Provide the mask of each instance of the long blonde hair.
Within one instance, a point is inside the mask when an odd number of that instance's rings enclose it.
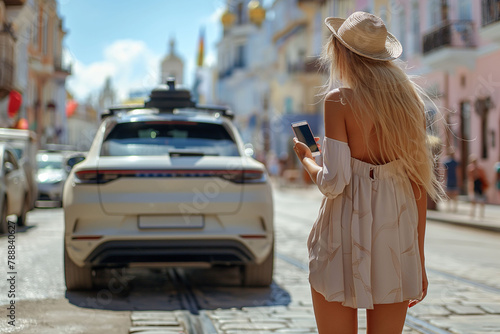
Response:
[[[370,157],[376,164],[383,164],[397,159],[401,161],[411,181],[424,188],[431,197],[436,200],[444,197],[444,192],[441,184],[438,180],[434,169],[436,161],[426,129],[426,119],[425,104],[423,98],[427,96],[419,86],[411,80],[400,65],[401,61],[385,61],[373,60],[359,55],[344,47],[332,34],[330,42],[325,45],[322,56],[323,64],[330,64],[330,78],[325,88],[325,94],[340,83],[352,90],[352,95],[343,94],[343,100],[350,104],[358,124],[363,124],[362,120],[368,119],[373,123],[382,159],[375,157],[368,144],[369,136],[364,136]]]

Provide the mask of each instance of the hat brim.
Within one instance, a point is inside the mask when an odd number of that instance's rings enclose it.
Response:
[[[367,54],[367,53],[357,49],[350,45],[341,38],[338,34],[338,30],[343,23],[347,19],[333,17],[325,18],[325,24],[333,34],[337,40],[341,42],[344,46],[353,52],[364,57],[376,60],[384,61],[388,61],[396,59],[400,57],[402,53],[402,46],[399,41],[395,36],[388,32],[387,31],[387,36],[384,49],[382,52],[378,53]]]

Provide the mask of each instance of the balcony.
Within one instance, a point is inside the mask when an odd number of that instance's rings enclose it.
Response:
[[[310,58],[293,63],[287,63],[287,72],[291,74],[320,74],[324,73],[320,63],[318,57],[308,57]]]
[[[481,9],[482,15],[482,21],[481,25],[480,34],[481,38],[486,40],[490,40],[497,43],[500,43],[500,0],[483,0]]]
[[[67,66],[62,64],[62,59],[59,57],[54,57],[54,71],[58,73],[61,73],[66,75],[70,75],[71,73],[71,66]]]
[[[25,4],[26,0],[4,0],[5,5],[8,6],[21,6]]]
[[[423,60],[425,64],[433,68],[445,70],[453,70],[459,66],[465,66],[471,68],[475,66],[476,40],[474,21],[462,20],[449,22],[423,36],[423,52],[424,56]]]
[[[11,32],[4,27],[4,30],[0,30],[0,49],[2,52],[0,55],[0,98],[5,97],[10,91],[13,87],[14,81],[14,38]]]

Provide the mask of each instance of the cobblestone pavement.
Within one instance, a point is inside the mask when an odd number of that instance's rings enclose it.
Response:
[[[32,228],[27,228],[18,235],[20,261],[19,302],[19,323],[27,326],[23,327],[9,328],[4,321],[0,323],[0,332],[25,333],[84,333],[189,334],[206,334],[317,333],[307,278],[307,255],[306,240],[320,204],[318,192],[310,189],[276,190],[275,201],[276,250],[274,282],[270,288],[239,288],[239,271],[231,269],[186,272],[185,286],[180,287],[161,271],[130,273],[136,276],[126,293],[110,295],[105,289],[82,293],[67,293],[64,287],[62,271],[62,210],[38,211],[30,214]],[[430,284],[428,296],[422,303],[409,310],[404,334],[475,334],[500,333],[500,233],[434,222],[428,222],[426,242],[426,259]],[[366,333],[364,311],[359,310],[359,333]],[[5,257],[6,243],[0,238],[0,255]],[[0,305],[6,305],[6,294],[0,295]],[[207,281],[218,281],[219,285],[202,284]]]
[[[184,333],[233,334],[250,334],[277,333],[304,334],[317,333],[307,276],[307,260],[306,239],[319,206],[318,194],[314,192],[304,192],[300,189],[276,192],[276,248],[274,285],[289,295],[290,302],[283,305],[265,305],[201,310],[199,316],[193,317],[177,311],[156,318],[171,322],[171,331],[164,327],[164,333],[178,332],[181,327]],[[428,254],[428,275],[430,283],[428,295],[424,301],[409,310],[407,319],[404,334],[426,333],[441,334],[473,334],[500,333],[500,288],[498,278],[500,267],[494,265],[482,269],[486,260],[474,262],[476,254],[472,253],[465,257],[452,259],[455,249],[450,246],[452,242],[458,242],[462,244],[483,242],[486,250],[497,251],[496,244],[500,245],[500,234],[462,230],[458,227],[431,222],[428,226],[429,246],[431,250]],[[133,326],[130,333],[150,333],[151,327],[147,328],[141,327],[149,315],[133,312],[132,319]],[[366,333],[366,319],[364,310],[360,310],[358,315],[359,321],[359,334]],[[438,247],[441,242],[450,255]],[[472,269],[478,273],[468,273]],[[192,323],[195,318],[198,324]]]

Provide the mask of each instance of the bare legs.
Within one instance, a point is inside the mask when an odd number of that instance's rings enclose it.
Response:
[[[485,205],[484,202],[477,202],[474,200],[472,201],[471,202],[471,209],[470,214],[471,218],[474,218],[475,216],[475,209],[477,203],[479,206],[479,216],[477,216],[481,219],[484,218]]]
[[[322,295],[311,288],[314,310],[319,334],[358,334],[357,317],[357,309],[342,306],[340,302],[327,302]],[[383,304],[375,305],[373,310],[367,310],[367,334],[401,334],[403,330],[406,314],[408,307],[408,301],[394,304]]]
[[[357,309],[342,306],[340,302],[329,302],[319,293],[312,288],[311,289],[315,316],[319,334],[358,334],[357,325]]]
[[[394,304],[382,304],[374,305],[374,310],[367,310],[367,334],[401,334],[403,330],[405,320],[408,307],[408,301]]]

